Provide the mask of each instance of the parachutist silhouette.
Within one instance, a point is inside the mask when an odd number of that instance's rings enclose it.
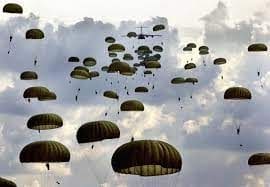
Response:
[[[92,145],[91,148],[92,150],[94,147],[94,145]]]
[[[96,90],[95,92],[96,96],[98,93]]]
[[[193,98],[191,94],[190,99],[192,99]]]
[[[78,88],[78,92],[80,92],[80,88]]]
[[[120,113],[118,110],[117,114],[119,115]]]
[[[37,59],[35,58],[34,62],[34,66],[38,65],[37,64]]]
[[[127,88],[125,85],[124,89],[126,90]]]
[[[164,45],[163,41],[162,43],[161,41],[161,45]]]
[[[150,82],[148,82],[148,85],[150,85]]]
[[[50,170],[50,166],[49,163],[46,163],[46,166],[47,170]]]
[[[240,133],[240,126],[238,126],[237,131],[237,135],[241,134]]]
[[[109,114],[106,112],[105,115],[106,116]]]
[[[60,184],[60,182],[58,181],[56,181],[56,184]]]
[[[179,96],[178,99],[179,103],[181,99]]]
[[[28,100],[29,104],[31,101],[29,97]]]
[[[111,82],[110,84],[112,85],[114,83]]]
[[[152,89],[153,90],[154,90],[155,86],[153,84]]]
[[[240,147],[243,147],[242,143],[241,145],[240,143]]]
[[[8,50],[8,54],[10,54],[10,50]]]
[[[134,137],[132,135],[131,140],[132,143],[134,141]]]
[[[183,107],[183,106],[180,107],[182,111]]]
[[[78,95],[75,96],[75,100],[77,103],[78,99]]]
[[[223,76],[221,76],[222,81],[223,80]]]
[[[13,37],[12,34],[9,38],[10,44],[12,41]]]
[[[258,71],[257,74],[258,77],[260,77],[260,71]]]
[[[127,95],[129,95],[129,92],[127,90]]]

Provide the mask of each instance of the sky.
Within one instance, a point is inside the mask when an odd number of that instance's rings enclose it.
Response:
[[[244,1],[228,0],[219,1],[213,0],[198,1],[192,0],[182,2],[175,0],[138,1],[134,2],[121,0],[109,1],[102,0],[96,1],[65,1],[61,0],[55,1],[17,0],[24,8],[24,14],[19,17],[1,14],[0,21],[0,146],[0,176],[16,182],[18,187],[28,187],[59,186],[70,187],[75,185],[80,187],[97,186],[101,183],[108,187],[150,186],[225,187],[266,187],[270,185],[270,173],[266,166],[258,167],[249,167],[247,161],[250,155],[259,152],[269,152],[269,113],[270,69],[268,53],[251,54],[247,52],[247,48],[251,43],[262,42],[268,45],[270,38],[270,16],[269,11],[270,1],[264,0],[257,1],[251,0]],[[76,65],[67,62],[68,57],[77,56],[82,59],[89,56],[94,57],[98,63],[92,70],[100,71],[101,67],[110,63],[107,51],[107,45],[104,41],[105,36],[112,36],[126,47],[126,51],[135,55],[133,47],[144,44],[151,46],[164,42],[164,50],[160,61],[162,68],[156,71],[156,77],[147,79],[140,76],[142,69],[134,79],[120,77],[120,86],[112,86],[104,80],[108,77],[115,85],[118,79],[114,76],[100,72],[100,78],[84,81],[72,80],[68,74]],[[180,173],[168,176],[148,178],[114,174],[110,164],[110,156],[116,148],[130,140],[132,135],[136,140],[145,139],[162,140],[174,146],[182,156],[183,166]],[[34,164],[20,164],[19,153],[25,145],[38,140],[53,140],[61,142],[68,147],[71,153],[71,162],[64,164],[52,164],[50,172],[46,172],[44,165]],[[79,146],[76,140],[76,131],[84,123],[103,119],[110,120],[117,124],[121,132],[121,137],[116,140],[97,143],[94,150],[89,150],[88,146]],[[34,114],[54,112],[63,118],[64,124],[61,128],[40,133],[26,128],[27,120]],[[145,112],[117,114],[118,104],[102,98],[102,92],[109,89],[116,89],[119,93],[121,102],[128,99],[138,99],[144,103]],[[161,32],[162,37],[144,41],[130,40],[121,36],[141,25],[151,27],[157,24],[165,24],[166,30]],[[32,100],[29,104],[23,97],[23,93],[26,88],[39,85],[47,87],[58,95],[57,101],[42,102]],[[244,86],[252,92],[252,100],[245,102],[230,102],[223,99],[224,90],[233,86]],[[199,56],[197,50],[188,55],[181,50],[189,42],[195,42],[198,46],[207,45],[210,49],[210,55],[203,57]],[[197,77],[200,82],[195,85],[174,86],[170,84],[171,79],[177,76],[186,77]],[[24,34],[30,28],[41,28],[45,34],[45,39],[41,41],[26,41]],[[20,73],[27,70],[36,71],[40,78],[36,81],[23,81],[19,79]],[[138,86],[148,85],[148,81],[156,87],[146,95],[134,94],[133,89]],[[184,70],[185,63],[192,57],[197,68],[191,71]],[[219,57],[227,58],[227,64],[220,66],[213,66],[213,60]],[[13,41],[11,47],[11,54],[7,54],[9,43],[9,32],[13,32]],[[74,100],[77,88],[81,88],[78,103]],[[236,134],[236,125],[241,125],[241,135]],[[131,93],[128,97],[123,88],[126,84]],[[38,62],[36,67],[32,66],[35,56]],[[257,78],[257,71],[261,71],[261,78]],[[3,0],[1,6],[10,1]],[[144,31],[151,33],[150,28]],[[108,111],[108,117],[103,115]],[[60,181],[60,186],[54,181]],[[206,60],[206,67],[202,64]],[[181,96],[181,103],[177,101]],[[138,61],[134,60],[130,64]]]

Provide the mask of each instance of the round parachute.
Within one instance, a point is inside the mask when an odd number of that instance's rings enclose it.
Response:
[[[29,119],[27,123],[27,127],[30,129],[37,130],[47,130],[52,129],[59,128],[63,126],[63,121],[61,117],[59,115],[51,113],[47,113],[43,114],[40,114],[33,116]]]
[[[143,103],[139,102],[141,101],[133,100],[130,100],[126,101],[122,103],[120,108],[122,112],[123,111],[144,111],[144,107]]]
[[[235,100],[244,100],[251,99],[252,97],[251,93],[247,88],[239,87],[230,87],[232,88],[228,88],[225,92],[224,95],[224,99]]]

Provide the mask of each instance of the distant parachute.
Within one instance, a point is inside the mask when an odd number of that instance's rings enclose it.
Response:
[[[225,58],[216,58],[213,63],[215,64],[213,65],[219,65],[226,64],[226,62],[227,62]]]
[[[193,84],[198,83],[198,79],[196,78],[190,77],[192,78],[186,78],[185,81],[187,83],[192,83]]]
[[[230,87],[232,88],[228,88],[225,92],[224,95],[224,99],[235,100],[248,100],[252,98],[251,92],[246,88],[242,87]]]
[[[38,76],[36,72],[32,71],[24,71],[26,72],[22,72],[20,76],[20,79],[23,80],[37,80],[38,78]]]
[[[90,77],[89,72],[81,70],[73,70],[70,74],[71,77],[75,79],[86,80],[84,79],[89,79]]]
[[[248,47],[248,51],[251,52],[263,52],[268,50],[267,46],[265,44],[261,43],[254,43],[256,44],[252,44]]]
[[[106,121],[92,121],[94,122],[89,122],[84,124],[78,129],[77,134],[77,139],[78,143],[87,143],[105,140],[108,139],[112,139],[119,138],[120,136],[120,131],[116,124],[112,123],[114,122]]]
[[[161,64],[157,61],[146,61],[145,64],[145,68],[148,69],[157,69],[161,68]]]
[[[149,91],[148,88],[144,87],[136,87],[135,90],[136,93],[145,93]]]
[[[153,47],[153,51],[158,52],[162,52],[163,50],[164,49],[160,46],[157,45]]]
[[[104,66],[100,69],[103,71],[107,72],[109,68],[108,66]]]
[[[57,98],[56,94],[54,92],[50,92],[45,95],[43,95],[39,97],[38,98],[39,101],[43,101],[56,100]]]
[[[117,53],[118,52],[124,52],[125,51],[125,47],[121,44],[112,44],[108,47],[108,51],[111,52]]]
[[[268,164],[266,165],[270,164],[270,153],[257,153],[255,154],[254,154],[251,156],[250,157],[248,160],[248,165],[252,166],[255,165],[264,165]]]
[[[91,57],[88,57],[84,59],[83,62],[84,66],[88,66],[91,67],[96,65],[96,60],[95,59]]]
[[[44,113],[46,114],[41,114],[35,115],[30,118],[27,123],[27,127],[30,129],[41,131],[39,130],[47,130],[52,129],[59,128],[63,126],[63,121],[61,117],[59,115],[51,113]]]
[[[164,30],[165,28],[166,27],[162,24],[157,24],[159,25],[155,25],[153,28],[153,30],[154,32]]]
[[[22,14],[23,13],[23,9],[21,5],[13,3],[10,3],[6,4],[3,8],[3,12],[6,13],[18,14]]]
[[[105,91],[103,94],[103,96],[108,98],[115,99],[119,99],[119,97],[117,93],[113,91]]]
[[[30,87],[25,90],[23,96],[25,98],[39,98],[47,95],[51,92],[45,87],[41,87],[40,86],[36,87]]]
[[[196,68],[196,65],[193,63],[189,63],[185,65],[184,68],[186,70],[188,70]]]
[[[180,172],[182,167],[182,159],[180,153],[171,145],[167,143],[161,141],[151,140],[141,140],[139,141],[134,141],[124,144],[117,148],[112,157],[111,162],[112,167],[115,172],[123,174],[137,175],[146,177],[150,176],[154,176],[167,175],[175,173]]]
[[[120,108],[122,112],[123,111],[144,111],[144,107],[143,103],[139,102],[141,101],[133,100],[130,100],[126,101],[122,103]]]
[[[110,36],[108,37],[106,37],[105,40],[106,43],[115,43],[116,40],[114,40],[116,39]]]
[[[134,32],[129,32],[127,35],[128,38],[136,38],[137,36],[138,35]]]
[[[127,53],[125,55],[124,53],[123,60],[130,61],[134,59],[134,58],[131,54]]]
[[[69,57],[68,62],[80,62],[80,61],[79,57],[77,57],[71,56],[73,57]]]
[[[0,186],[3,187],[17,187],[17,185],[13,182],[9,180],[5,179],[1,177],[0,178]]]
[[[171,84],[181,84],[186,83],[186,82],[185,78],[181,77],[176,77],[171,80]]]
[[[117,57],[117,53],[110,52],[109,55],[109,57],[113,57],[111,58]]]
[[[198,46],[194,43],[188,43],[187,46],[188,48],[192,48],[192,49],[197,47]]]
[[[31,29],[27,31],[25,37],[27,39],[38,39],[36,40],[40,39],[43,39],[45,36],[42,30],[38,29]]]

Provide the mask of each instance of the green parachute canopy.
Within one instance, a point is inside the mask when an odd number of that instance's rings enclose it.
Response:
[[[114,40],[116,39],[110,36],[109,36],[105,38],[105,42],[108,43],[115,43],[116,40]]]
[[[47,87],[35,86],[37,87],[30,87],[25,90],[23,94],[23,97],[26,98],[39,98],[45,96],[46,96],[50,93],[49,89],[45,88]]]
[[[153,47],[153,51],[158,52],[162,52],[163,50],[163,48],[161,46],[157,45]]]
[[[134,38],[132,37],[136,38],[137,36],[136,32],[129,32],[127,35],[128,38]]]
[[[250,157],[248,160],[248,165],[252,166],[255,165],[266,165],[270,164],[270,153],[257,153],[255,154],[254,154],[251,156]]]
[[[56,94],[53,92],[49,92],[47,94],[43,95],[42,95],[39,97],[38,98],[39,101],[43,101],[56,100],[57,98]]]
[[[144,87],[136,87],[135,90],[136,93],[145,93],[149,91],[148,88]]]
[[[187,47],[192,48],[196,48],[198,46],[194,43],[189,43],[188,42]]]
[[[123,60],[130,61],[134,59],[134,58],[131,54],[127,53],[125,55],[124,53]]]
[[[251,93],[247,88],[241,87],[232,87],[230,88],[229,88],[225,91],[224,95],[224,99],[233,100],[248,100],[252,98],[252,94]]]
[[[161,68],[161,64],[157,61],[146,61],[145,64],[145,68],[150,69],[157,69]]]
[[[192,83],[193,84],[198,83],[198,79],[193,77],[189,77],[191,78],[186,78],[185,81],[187,83]]]
[[[38,76],[36,72],[32,71],[24,71],[26,72],[22,72],[20,76],[20,79],[23,80],[37,80],[38,78]]]
[[[17,185],[13,182],[9,180],[5,179],[1,177],[0,178],[0,187],[17,187]]]
[[[103,96],[109,98],[113,99],[117,99],[118,101],[119,97],[118,94],[116,92],[112,91],[105,91],[103,94]]]
[[[164,30],[165,28],[166,27],[162,24],[157,24],[159,25],[155,25],[153,28],[153,30],[154,32]]]
[[[167,175],[175,173],[180,172],[182,167],[182,159],[180,153],[171,145],[167,143],[162,141],[150,140],[142,140],[138,141],[135,141],[124,144],[117,148],[112,157],[111,162],[112,167],[114,171],[118,173],[125,174],[144,176],[154,176]]]
[[[181,77],[176,77],[171,80],[171,84],[181,84],[186,83],[186,82],[185,78]]]
[[[43,39],[45,36],[42,30],[38,29],[31,29],[27,31],[25,37],[27,39]]]
[[[188,52],[188,51],[192,51],[192,48],[191,47],[187,47],[187,46],[183,48],[183,51]]]
[[[125,51],[125,47],[121,44],[112,44],[108,47],[108,51],[111,52],[117,53],[118,52],[124,52]]]
[[[248,51],[251,52],[263,52],[268,50],[267,46],[265,44],[261,43],[254,43],[256,44],[252,44],[248,47]]]
[[[6,13],[21,14],[23,13],[23,9],[21,5],[14,3],[10,3],[6,4],[3,8],[3,12]]]
[[[87,143],[105,140],[108,139],[112,139],[119,138],[120,136],[120,131],[116,124],[112,123],[114,122],[106,121],[92,121],[94,122],[89,122],[84,124],[78,129],[77,134],[77,140],[79,144],[83,143]]]
[[[89,69],[87,67],[81,66],[76,66],[74,69],[74,71],[78,70],[82,71],[89,72]]]
[[[84,59],[83,62],[84,66],[88,66],[91,67],[96,65],[96,60],[95,59],[91,57],[88,57]]]
[[[186,70],[188,70],[196,68],[196,65],[193,63],[189,63],[185,65],[184,68]]]
[[[75,79],[86,80],[84,79],[89,79],[90,77],[89,72],[81,70],[73,70],[70,74],[71,77]]]
[[[135,100],[130,100],[123,102],[120,107],[121,111],[144,111],[144,107],[143,103],[139,102],[141,101]]]
[[[111,58],[117,57],[117,53],[110,52],[109,55],[109,57],[113,57]]]
[[[79,57],[71,56],[73,57],[69,57],[68,62],[80,62],[80,61]]]
[[[24,147],[20,153],[20,162],[23,163],[50,163],[69,162],[70,160],[70,153],[67,147],[60,143],[55,141],[37,141],[39,142],[34,142],[29,144]]]
[[[219,65],[226,64],[226,62],[227,62],[225,58],[216,58],[213,63],[215,65]]]
[[[27,123],[27,127],[30,129],[37,130],[46,130],[59,128],[63,126],[63,121],[61,117],[59,115],[51,113],[43,113],[45,114],[40,114],[32,116],[28,121]]]

